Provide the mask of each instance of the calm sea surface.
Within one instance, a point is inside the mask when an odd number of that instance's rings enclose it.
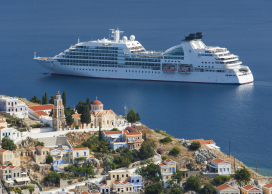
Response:
[[[177,0],[168,1],[120,0],[91,1],[87,0],[77,1],[66,0],[54,1],[18,1],[0,1],[0,93],[12,96],[21,96],[30,99],[34,94],[41,98],[45,91],[50,95],[54,95],[59,91],[65,90],[67,94],[67,103],[74,107],[80,99],[84,100],[89,97],[94,100],[96,96],[103,102],[106,109],[112,109],[118,114],[125,114],[124,109],[119,109],[126,104],[130,108],[134,108],[140,115],[143,123],[153,129],[158,128],[166,131],[176,137],[190,139],[198,138],[213,139],[223,152],[228,152],[228,144],[231,140],[231,154],[253,168],[257,159],[259,171],[265,175],[272,171],[271,137],[272,133],[271,125],[272,93],[272,45],[271,37],[272,23],[271,0],[224,0],[220,1],[210,0],[181,1]],[[192,32],[202,31],[205,35],[203,42],[207,45],[224,47],[239,56],[244,65],[249,65],[256,81],[250,85],[225,85],[174,83],[93,79],[76,77],[43,75],[46,71],[33,60],[34,51],[39,56],[54,56],[76,43],[79,36],[81,41],[104,38],[109,36],[109,29],[120,27],[126,36],[135,35],[137,40],[148,50],[165,50],[180,43],[184,36]]]

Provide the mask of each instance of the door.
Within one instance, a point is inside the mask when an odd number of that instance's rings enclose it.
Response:
[[[119,175],[117,175],[117,179],[119,179]]]

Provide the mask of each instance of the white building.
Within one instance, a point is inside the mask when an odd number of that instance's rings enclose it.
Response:
[[[0,113],[1,113],[5,115],[7,114],[13,117],[22,118],[28,118],[28,112],[27,112],[25,103],[21,101],[14,97],[8,97],[0,96]]]
[[[20,132],[16,129],[12,128],[0,127],[0,140],[1,142],[3,138],[7,137],[12,140],[14,141],[14,140],[22,138],[21,137],[21,132]]]
[[[231,163],[227,161],[217,158],[213,160],[212,160],[211,164],[208,164],[207,166],[209,173],[214,173],[220,175],[230,175],[231,173]]]

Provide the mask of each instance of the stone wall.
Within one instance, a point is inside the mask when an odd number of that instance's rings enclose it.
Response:
[[[68,142],[67,137],[57,136],[59,137],[50,137],[38,138],[37,137],[38,141],[44,142],[44,146],[51,146],[51,147],[59,145],[65,145],[69,147],[70,147],[70,144]]]

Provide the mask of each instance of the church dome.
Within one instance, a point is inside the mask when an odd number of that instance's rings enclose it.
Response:
[[[96,100],[92,102],[91,105],[104,105],[100,102],[102,101]]]

